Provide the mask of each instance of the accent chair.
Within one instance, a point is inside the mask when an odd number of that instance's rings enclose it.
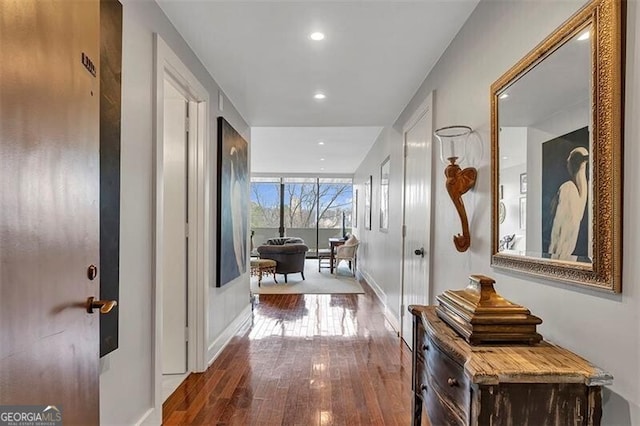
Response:
[[[342,260],[347,260],[354,276],[355,276],[357,257],[357,250],[360,243],[357,238],[353,235],[351,235],[344,244],[336,248],[334,269],[337,277],[337,268]]]
[[[257,249],[261,259],[271,259],[276,261],[276,274],[284,274],[285,283],[287,283],[287,275],[293,273],[301,273],[303,281],[305,279],[304,272],[306,254],[309,249],[300,238],[296,238],[293,242],[286,238],[269,239],[267,244],[259,246]]]

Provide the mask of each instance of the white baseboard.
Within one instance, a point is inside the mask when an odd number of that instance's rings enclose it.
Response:
[[[385,317],[389,323],[399,336],[401,332],[400,323],[398,319],[389,309],[385,304],[385,308],[384,313]]]
[[[135,424],[135,426],[158,426],[162,424],[162,417],[161,419],[162,410],[157,410],[154,408],[150,408]]]
[[[399,319],[395,317],[388,307],[386,294],[372,277],[368,273],[364,271],[360,271],[361,275],[374,292],[376,296],[384,308],[383,312],[385,317],[396,333],[400,333],[400,323]]]
[[[248,305],[214,341],[208,348],[207,355],[208,360],[207,367],[211,365],[230,341],[251,317],[252,313],[252,305]]]
[[[372,289],[382,304],[382,305],[386,307],[386,295],[384,292],[374,279],[370,275],[369,273],[361,271],[362,276]]]

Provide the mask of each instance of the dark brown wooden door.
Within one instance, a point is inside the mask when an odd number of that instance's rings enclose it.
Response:
[[[98,424],[99,420],[99,328],[99,314],[88,314],[85,308],[87,297],[99,295],[99,279],[88,280],[87,266],[99,264],[99,56],[99,5],[98,1],[0,0],[0,405],[54,405],[61,409],[64,424]]]

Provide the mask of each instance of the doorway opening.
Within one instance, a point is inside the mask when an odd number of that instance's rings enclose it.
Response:
[[[207,91],[160,37],[156,35],[156,79],[155,180],[154,315],[153,319],[154,347],[152,362],[154,366],[154,404],[150,418],[161,423],[163,402],[191,372],[200,372],[206,369],[205,361],[207,329],[206,308],[208,301],[208,280],[209,274],[208,247],[209,223],[208,146],[209,96]]]
[[[188,370],[188,330],[189,326],[188,315],[188,287],[189,273],[188,269],[189,257],[188,243],[189,205],[189,153],[190,139],[189,118],[190,102],[172,79],[166,76],[164,80],[163,113],[163,175],[162,194],[163,204],[162,219],[163,233],[162,278],[163,288],[162,349],[163,399],[167,398],[186,377]]]

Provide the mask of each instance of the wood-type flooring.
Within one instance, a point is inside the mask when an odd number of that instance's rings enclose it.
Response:
[[[411,412],[411,353],[385,319],[381,308],[369,287],[363,283],[367,294],[337,295],[256,295],[251,323],[235,336],[205,373],[191,374],[163,405],[163,425],[409,425]]]

